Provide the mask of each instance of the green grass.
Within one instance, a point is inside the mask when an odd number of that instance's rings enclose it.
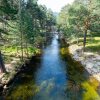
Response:
[[[88,40],[86,46],[86,50],[89,51],[93,52],[98,53],[100,54],[100,37],[94,37],[92,41],[90,40]]]
[[[86,51],[88,51],[100,54],[100,36],[99,35],[97,36],[91,36],[93,37],[87,36],[86,47]],[[83,46],[83,37],[82,37],[80,38],[79,39],[79,44],[77,45],[82,46]],[[73,39],[72,44],[77,44],[77,42],[78,41],[74,40]]]
[[[4,47],[6,46],[2,46],[1,51],[2,49],[3,58],[5,63],[11,63],[9,62],[13,61],[14,58],[18,58],[17,59],[19,58],[19,60],[22,54],[21,53],[21,48],[16,46],[8,46]],[[28,57],[30,57],[33,55],[41,54],[41,50],[37,48],[33,47],[28,47]],[[24,58],[26,58],[27,57],[27,53],[26,48],[23,49],[24,53]],[[17,51],[17,49],[18,49],[18,50]]]

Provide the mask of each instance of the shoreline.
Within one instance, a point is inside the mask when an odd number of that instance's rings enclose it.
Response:
[[[14,63],[14,65],[17,65],[17,67],[13,66],[9,66],[12,67],[16,67],[14,69],[12,68],[10,72],[7,73],[2,73],[0,76],[0,96],[4,95],[2,94],[6,94],[6,93],[9,89],[10,87],[9,86],[13,83],[17,76],[19,76],[19,74],[27,69],[27,65],[29,65],[32,59],[34,59],[41,56],[41,54],[39,55],[34,55],[27,59],[22,63],[20,61],[19,65],[18,63]],[[6,64],[5,66],[7,67]],[[9,75],[7,74],[9,73]],[[11,65],[11,64],[10,63],[10,65]],[[7,77],[7,75],[8,75],[8,76]]]
[[[3,72],[0,76],[0,95],[4,94],[9,88],[9,85],[13,83],[14,80],[19,73],[24,70],[26,65],[29,63],[31,58],[26,60],[22,63],[20,61],[18,65],[18,62],[14,63],[14,65],[10,64],[9,65],[9,66],[7,65],[9,64],[5,64],[6,69],[8,67],[8,69],[10,65],[11,68],[10,69],[10,72],[4,73]],[[16,65],[17,65],[17,67],[13,66]],[[15,68],[12,68],[13,67]]]
[[[80,62],[83,66],[88,72],[88,73],[100,82],[100,55],[98,54],[97,54],[90,52],[83,52],[82,47],[83,46],[79,46],[75,44],[72,45],[71,44],[68,48],[70,53],[71,54],[73,59]]]
[[[100,65],[100,55],[92,53],[93,52],[84,52],[83,54],[82,50],[82,46],[80,46],[73,44],[75,45],[72,45],[68,46],[69,52],[70,53],[72,58],[76,61],[79,61],[89,74],[94,77],[94,78],[100,82],[100,67],[99,69]],[[16,78],[19,73],[21,73],[21,71],[25,70],[27,65],[28,64],[29,64],[31,59],[34,57],[34,58],[38,56],[35,55],[33,56],[29,59],[24,62],[25,63],[21,63],[21,65],[17,65],[21,67],[17,67],[17,71],[15,68],[11,73],[10,71],[10,76],[6,78],[6,82],[5,83],[5,79],[3,83],[0,82],[0,95],[4,93],[9,89],[9,86],[12,82],[13,84],[14,79]],[[12,74],[13,71],[14,71],[16,72]],[[14,65],[16,65],[15,62]],[[3,74],[2,77],[3,79]],[[11,67],[13,67],[12,65]],[[1,80],[1,76],[0,78]]]

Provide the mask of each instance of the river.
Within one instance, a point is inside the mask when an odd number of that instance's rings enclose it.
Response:
[[[100,100],[100,96],[97,89],[98,83],[95,79],[91,79],[92,78],[86,76],[85,74],[87,74],[88,75],[86,71],[79,72],[80,70],[76,68],[74,64],[70,65],[71,63],[69,65],[68,61],[64,60],[60,54],[60,46],[57,39],[59,37],[55,36],[52,40],[51,44],[46,47],[43,51],[43,53],[41,57],[32,60],[30,64],[28,65],[28,69],[20,74],[19,75],[19,76],[14,82],[9,92],[5,97],[4,95],[4,100]],[[91,80],[93,81],[91,82],[90,80]],[[94,83],[95,80],[95,85]]]

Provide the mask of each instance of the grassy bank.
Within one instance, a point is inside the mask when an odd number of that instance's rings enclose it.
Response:
[[[86,46],[86,52],[89,52],[87,51],[100,54],[100,35],[98,34],[92,34],[92,37],[91,35],[87,35]],[[77,44],[77,40],[75,38],[71,40],[72,45],[73,44],[76,44],[80,46],[83,46],[83,37],[80,37]]]

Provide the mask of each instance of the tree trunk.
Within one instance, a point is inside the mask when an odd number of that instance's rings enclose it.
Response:
[[[79,37],[77,37],[77,45],[79,45]]]
[[[20,0],[19,5],[19,17],[20,23],[19,21],[20,27],[19,25],[20,29],[20,33],[21,37],[20,35],[21,41],[21,45],[20,43],[21,47],[21,61],[23,61],[23,52],[24,54],[23,47],[23,37],[22,24],[22,18],[21,13],[22,7],[21,9],[22,1],[23,0]]]
[[[27,57],[29,57],[28,48],[28,44],[26,40],[26,53]]]
[[[0,73],[5,73],[6,71],[5,67],[2,56],[2,55],[0,50]]]
[[[21,59],[23,62],[23,57],[24,53],[23,48],[23,33],[21,31]]]
[[[85,30],[83,43],[83,51],[85,51],[86,41],[87,34],[87,30]]]

